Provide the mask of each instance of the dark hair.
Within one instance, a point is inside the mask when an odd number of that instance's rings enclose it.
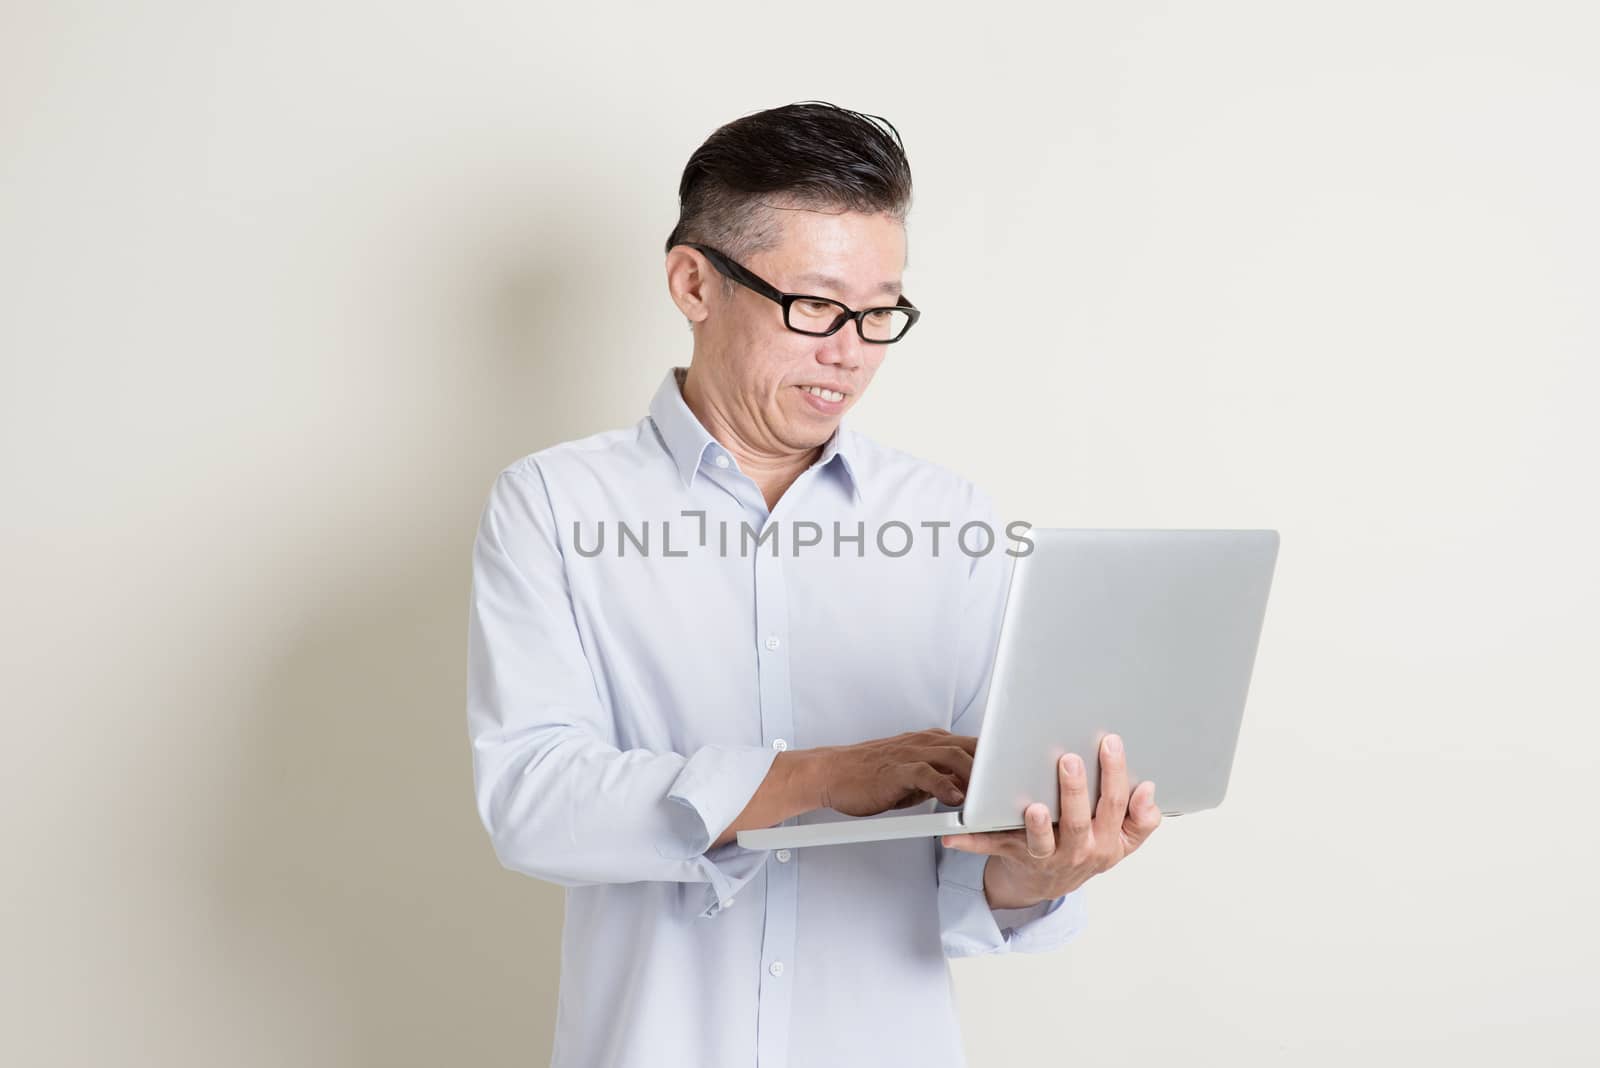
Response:
[[[689,241],[711,245],[737,261],[775,245],[781,236],[781,222],[766,205],[889,213],[903,222],[911,204],[911,173],[898,130],[887,120],[820,101],[806,101],[745,115],[720,127],[690,156],[679,185],[680,217],[666,244],[666,250]]]

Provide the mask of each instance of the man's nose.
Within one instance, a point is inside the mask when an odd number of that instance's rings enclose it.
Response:
[[[866,342],[860,337],[853,322],[847,322],[832,335],[823,339],[818,352],[819,361],[829,365],[833,365],[852,370],[860,366],[863,361]]]

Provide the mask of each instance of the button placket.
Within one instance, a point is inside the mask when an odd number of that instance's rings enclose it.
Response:
[[[795,949],[797,866],[785,859],[765,867],[765,909],[763,921],[762,959],[768,963],[758,982],[757,1061],[760,1068],[778,1068],[786,1064],[791,1007],[792,979],[783,979],[786,961],[792,962]],[[775,752],[788,750],[794,726],[788,643],[783,640],[789,624],[783,559],[763,548],[754,553],[755,620],[762,734]],[[769,514],[762,522],[773,521]]]

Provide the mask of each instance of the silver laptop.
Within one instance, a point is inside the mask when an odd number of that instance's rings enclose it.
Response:
[[[1058,758],[1069,751],[1084,758],[1091,801],[1098,799],[1099,741],[1109,732],[1124,738],[1130,788],[1147,779],[1155,781],[1157,802],[1166,816],[1216,807],[1226,793],[1278,549],[1278,533],[1271,530],[1121,530],[1033,529],[1034,550],[1014,562],[972,774],[960,810],[840,818],[829,810],[806,814],[774,827],[738,831],[739,845],[760,850],[1020,828],[1024,809],[1035,800],[1047,804],[1053,822],[1059,819]]]

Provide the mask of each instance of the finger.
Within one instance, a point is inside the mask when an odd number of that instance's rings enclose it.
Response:
[[[892,809],[901,809],[920,804],[928,800],[931,795],[919,790],[908,793],[903,799],[891,806]]]
[[[1023,830],[973,833],[943,836],[940,841],[947,847],[975,853],[1022,857],[1027,846]]]
[[[1114,841],[1127,815],[1128,789],[1126,756],[1120,736],[1113,733],[1102,739],[1099,758],[1100,763],[1099,798],[1094,817],[1094,831],[1097,838],[1108,844]]]
[[[1027,807],[1024,812],[1025,826],[1025,846],[1028,856],[1035,860],[1043,860],[1052,856],[1056,849],[1056,837],[1051,822],[1047,805],[1036,802]]]
[[[910,739],[919,739],[932,748],[941,749],[948,746],[959,747],[970,756],[975,754],[977,740],[975,736],[957,735],[943,728],[928,728],[901,736]]]
[[[950,776],[924,761],[903,766],[909,771],[909,781],[906,785],[919,789],[951,805],[960,805],[964,798],[964,792],[958,783]]]
[[[1155,783],[1146,780],[1135,790],[1130,800],[1128,815],[1122,826],[1123,855],[1131,853],[1146,841],[1160,825],[1163,817],[1155,800]]]
[[[1060,801],[1060,827],[1059,848],[1075,851],[1084,849],[1092,844],[1092,827],[1086,775],[1082,760],[1077,754],[1069,753],[1062,757],[1059,765],[1061,790]]]
[[[955,773],[960,782],[964,783],[970,780],[973,763],[973,756],[960,746],[945,745],[929,749],[923,758],[936,766]]]

